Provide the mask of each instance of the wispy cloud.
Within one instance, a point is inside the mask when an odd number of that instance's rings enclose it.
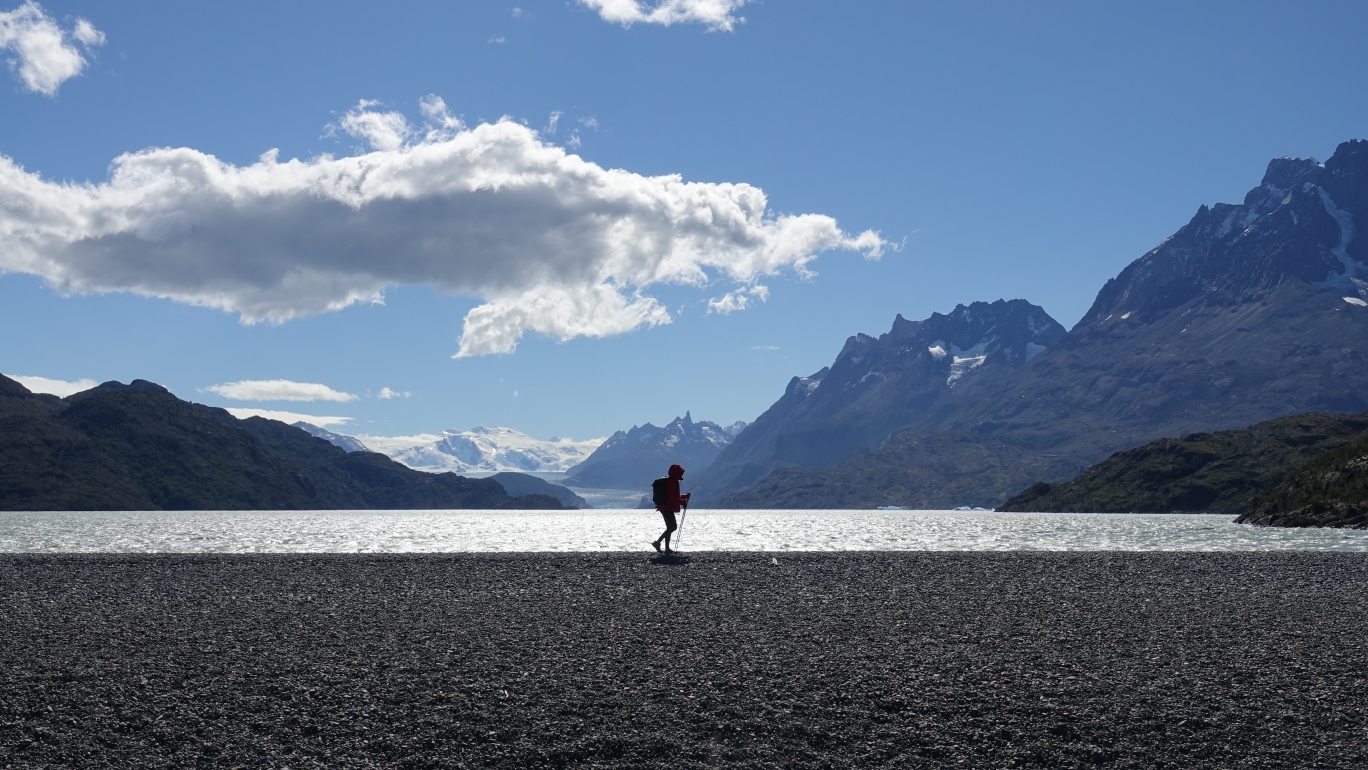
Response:
[[[285,411],[267,410],[252,408],[229,407],[225,409],[237,419],[246,419],[250,417],[259,417],[291,424],[298,422],[305,422],[321,428],[337,425],[339,426],[351,422],[354,418],[339,416],[321,416],[296,413]]]
[[[63,30],[52,17],[47,14],[39,4],[30,0],[11,11],[0,11],[0,49],[15,55],[9,59],[9,67],[29,91],[55,96],[62,82],[81,74],[88,64],[87,56],[92,49],[105,43],[106,36],[85,19],[77,17],[71,30]]]
[[[214,385],[201,389],[232,400],[249,401],[301,401],[306,402],[317,401],[348,402],[357,400],[358,396],[349,393],[338,391],[320,383],[303,383],[280,379],[275,380],[248,380]]]
[[[776,346],[768,345],[763,345],[759,346],[753,346],[749,349],[760,351],[771,351],[780,349]]]
[[[412,393],[407,391],[397,391],[393,390],[388,387],[382,387],[377,396],[377,398],[387,400],[397,398],[411,398]]]
[[[362,139],[375,149],[385,151],[392,151],[403,147],[414,133],[403,113],[377,111],[370,108],[379,106],[380,102],[373,100],[361,100],[358,105],[347,111],[337,123],[328,127],[328,134],[335,135],[338,129],[356,138]]]
[[[487,44],[502,44],[506,43],[506,36],[498,36],[496,37],[492,37],[487,40]]]
[[[826,250],[852,250],[877,259],[888,245],[875,230],[849,235],[829,215],[772,213],[763,190],[747,184],[685,182],[679,175],[649,176],[599,166],[542,139],[535,130],[510,120],[466,128],[437,96],[423,99],[421,125],[362,101],[339,121],[336,129],[369,143],[372,151],[348,157],[280,161],[273,150],[249,166],[237,166],[190,148],[153,148],[115,158],[109,181],[97,184],[50,181],[0,155],[0,270],[35,275],[62,292],[126,291],[239,313],[243,323],[274,322],[380,300],[389,285],[425,285],[482,299],[465,317],[457,357],[511,352],[527,331],[555,338],[604,337],[672,321],[665,307],[646,292],[657,284],[704,286],[723,280],[749,287],[757,277],[785,270],[807,276],[809,263]]]
[[[98,383],[92,379],[85,378],[74,381],[67,381],[36,376],[4,375],[21,384],[31,392],[50,394],[63,398],[73,394],[95,387]]]
[[[580,4],[598,12],[602,20],[628,27],[639,22],[667,26],[679,23],[701,23],[706,25],[710,31],[732,31],[735,25],[745,21],[744,17],[733,15],[749,0],[660,0],[654,4],[641,2],[641,0],[579,0]]]
[[[762,285],[746,287],[728,293],[722,297],[708,300],[709,313],[729,314],[736,311],[745,309],[749,305],[751,296],[763,302],[768,299],[769,291],[767,287]]]

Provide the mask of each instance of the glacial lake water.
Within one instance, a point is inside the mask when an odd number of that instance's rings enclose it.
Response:
[[[360,511],[0,512],[0,552],[232,553],[540,552],[650,551],[648,543],[664,528],[654,510],[607,510],[569,511]],[[1368,552],[1368,531],[1265,528],[1234,524],[1230,515],[1146,514],[1035,514],[949,511],[705,510],[688,511],[682,527],[682,551],[1212,551],[1302,550]]]

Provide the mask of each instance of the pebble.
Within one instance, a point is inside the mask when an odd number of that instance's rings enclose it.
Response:
[[[630,554],[256,555],[0,555],[0,767],[673,767],[1116,767],[1368,767],[1368,555],[1283,553],[867,553],[802,554],[698,553],[668,562]]]

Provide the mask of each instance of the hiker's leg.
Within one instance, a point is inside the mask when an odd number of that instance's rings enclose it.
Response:
[[[677,529],[676,515],[672,512],[662,512],[666,525],[666,529],[662,536],[665,544],[665,549],[669,552],[672,533]]]

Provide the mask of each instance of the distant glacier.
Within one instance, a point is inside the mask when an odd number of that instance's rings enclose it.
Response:
[[[567,438],[538,439],[511,428],[478,426],[466,431],[446,430],[436,434],[391,437],[367,435],[355,436],[367,449],[381,453],[413,469],[431,472],[453,472],[464,475],[503,472],[562,473],[585,460],[605,441],[606,437],[577,441]]]

